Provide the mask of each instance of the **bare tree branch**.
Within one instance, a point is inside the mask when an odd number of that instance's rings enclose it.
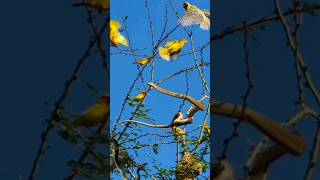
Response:
[[[149,83],[148,83],[151,87],[164,94],[174,97],[182,99],[186,99],[187,100],[198,108],[203,111],[205,110],[205,105],[189,96],[182,94],[172,92],[161,88],[155,84],[151,82]]]
[[[246,122],[252,125],[261,131],[270,138],[289,150],[293,155],[302,155],[305,151],[307,147],[306,140],[302,137],[296,135],[289,132],[284,128],[277,124],[271,119],[259,113],[254,111],[248,107],[243,110],[243,108],[234,104],[228,103],[223,103],[216,101],[210,103],[211,107],[211,113],[228,117],[242,119]]]

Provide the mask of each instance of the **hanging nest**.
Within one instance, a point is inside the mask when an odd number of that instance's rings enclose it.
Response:
[[[201,174],[202,170],[203,170],[203,166],[198,159],[194,156],[188,153],[186,153],[183,158],[179,163],[176,169],[176,172],[175,172],[177,180],[192,180]]]
[[[130,157],[128,153],[125,149],[126,148],[120,147],[119,148],[119,153],[118,158],[119,156],[119,162],[122,167],[130,167],[134,164],[134,160]],[[114,161],[114,149],[113,144],[110,144],[110,170],[113,171],[116,169],[116,165]]]

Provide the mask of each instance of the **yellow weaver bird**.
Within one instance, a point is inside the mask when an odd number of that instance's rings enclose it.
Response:
[[[79,115],[77,119],[74,122],[75,125],[79,127],[91,127],[96,126],[103,123],[106,120],[107,116],[110,112],[110,96],[102,96],[98,101],[97,103],[91,106]]]
[[[73,7],[84,6],[85,6],[96,9],[100,12],[107,11],[111,10],[110,9],[110,0],[83,0],[85,1],[73,4]]]
[[[145,99],[146,93],[147,95],[146,91],[143,91],[133,99],[133,101],[140,102],[141,102]]]
[[[125,46],[128,46],[128,42],[126,38],[119,32],[119,30],[121,27],[121,26],[120,22],[114,20],[110,20],[110,41],[114,47],[118,47],[120,43],[121,44]]]
[[[155,56],[150,56],[152,57],[146,57],[148,58],[141,59],[136,62],[133,63],[138,64],[140,64],[138,65],[144,66],[148,64],[151,60],[155,59]]]
[[[208,134],[209,136],[210,134],[210,127],[206,124],[205,123],[202,127]]]
[[[175,136],[179,136],[186,135],[186,132],[183,130],[175,126],[173,126],[172,131]]]
[[[159,54],[161,57],[163,59],[167,61],[173,60],[177,58],[182,49],[188,41],[185,39],[181,39],[183,40],[176,40],[165,43],[167,44],[163,47],[160,47],[159,50]]]
[[[204,30],[209,30],[210,28],[210,12],[206,11],[207,10],[202,10],[195,6],[187,2],[185,2],[184,4],[183,2],[183,7],[186,11],[185,15],[184,15],[179,19],[179,23],[183,26],[200,25],[200,28]]]

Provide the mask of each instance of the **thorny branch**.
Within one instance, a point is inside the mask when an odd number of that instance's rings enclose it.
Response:
[[[34,161],[32,167],[30,174],[28,179],[32,180],[35,179],[37,171],[46,151],[48,147],[49,136],[50,136],[57,123],[59,120],[57,115],[63,103],[66,99],[72,87],[75,83],[79,76],[81,69],[87,61],[92,54],[92,52],[94,48],[100,39],[104,34],[105,33],[108,26],[108,21],[107,21],[100,30],[98,34],[95,39],[91,42],[90,43],[87,49],[83,55],[78,61],[77,66],[76,64],[75,68],[68,81],[66,82],[64,90],[61,95],[57,102],[56,101],[55,106],[52,112],[51,111],[51,116],[48,122],[48,125],[46,129],[43,133],[41,137],[41,142]],[[109,19],[109,16],[107,16],[107,19]]]

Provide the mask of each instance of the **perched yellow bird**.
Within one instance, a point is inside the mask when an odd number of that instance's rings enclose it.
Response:
[[[133,99],[133,101],[140,102],[142,102],[145,98],[146,94],[147,95],[146,91],[143,91]]]
[[[144,66],[148,64],[151,60],[155,59],[155,56],[151,56],[151,57],[144,58],[139,60],[136,62],[133,63],[138,64],[140,64],[138,65]]]
[[[121,44],[125,46],[128,46],[128,42],[126,38],[119,32],[119,30],[121,27],[121,26],[120,22],[114,20],[110,20],[110,41],[114,47],[118,47],[120,43]]]
[[[202,164],[198,162],[194,162],[193,167],[195,176],[196,175],[200,175],[202,173],[203,169],[203,165]]]
[[[110,9],[110,0],[83,0],[85,1],[73,4],[73,7],[84,6],[85,6],[96,9],[100,12],[107,11],[111,10]]]
[[[206,124],[205,123],[202,127],[208,134],[209,136],[210,134],[210,127]]]
[[[91,127],[96,126],[103,123],[106,119],[106,117],[110,112],[110,96],[102,96],[98,101],[98,102],[90,107],[79,115],[79,116],[74,122],[75,125],[79,127]]]
[[[185,134],[187,133],[183,130],[175,126],[173,126],[172,131],[175,136],[187,135]]]
[[[176,40],[168,42],[164,47],[160,47],[159,50],[159,54],[161,57],[163,59],[167,61],[173,60],[177,58],[182,49],[188,41],[185,39],[181,39],[183,40]]]
[[[200,25],[200,28],[204,30],[209,30],[210,28],[210,12],[206,11],[207,10],[202,10],[195,6],[187,2],[183,2],[183,7],[186,11],[186,13],[179,19],[179,23],[183,26]]]

